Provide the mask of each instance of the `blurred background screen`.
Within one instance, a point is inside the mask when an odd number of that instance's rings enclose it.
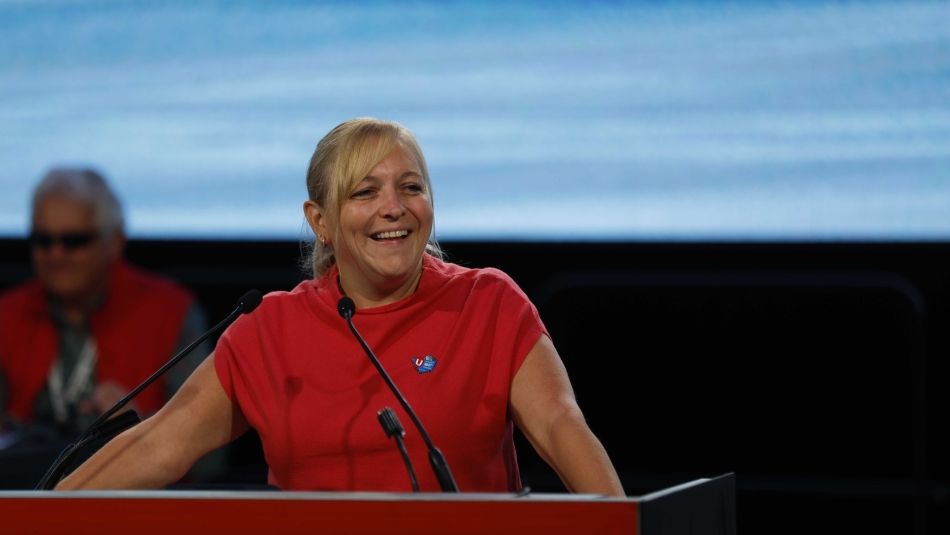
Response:
[[[950,240],[950,2],[516,2],[255,2],[170,0],[160,1],[0,1],[0,237],[26,235],[30,190],[51,165],[80,164],[98,168],[113,182],[124,202],[132,238],[291,240],[304,237],[305,171],[315,143],[337,123],[357,115],[398,120],[417,133],[434,179],[438,238],[450,240]]]

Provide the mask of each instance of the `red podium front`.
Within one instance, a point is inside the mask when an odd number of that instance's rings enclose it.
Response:
[[[637,501],[633,499],[613,499],[581,495],[536,495],[521,497],[499,494],[416,494],[275,492],[118,491],[111,492],[0,492],[0,522],[5,533],[109,534],[113,533],[179,535],[181,531],[229,534],[325,533],[504,534],[543,533],[547,534],[576,533],[637,534]]]

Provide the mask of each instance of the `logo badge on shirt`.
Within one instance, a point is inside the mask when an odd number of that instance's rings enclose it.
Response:
[[[413,358],[413,364],[419,374],[431,372],[437,364],[437,360],[431,355],[427,355],[422,358]]]

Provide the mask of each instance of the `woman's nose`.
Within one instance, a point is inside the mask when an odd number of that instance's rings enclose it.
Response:
[[[399,194],[394,188],[384,188],[381,193],[380,200],[380,205],[379,212],[382,217],[389,219],[397,219],[405,213],[405,207]]]

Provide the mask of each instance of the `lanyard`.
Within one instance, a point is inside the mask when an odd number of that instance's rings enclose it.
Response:
[[[78,401],[93,372],[97,356],[95,343],[90,335],[83,346],[76,364],[64,387],[62,368],[62,363],[58,359],[56,363],[51,369],[48,378],[48,383],[51,404],[55,418],[59,422],[65,422],[68,416],[67,407],[75,405]]]

